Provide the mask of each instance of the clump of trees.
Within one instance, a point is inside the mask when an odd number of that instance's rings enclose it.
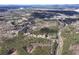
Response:
[[[45,27],[41,29],[40,28],[40,32],[45,33],[57,33],[58,31],[54,29],[50,29],[50,28]]]

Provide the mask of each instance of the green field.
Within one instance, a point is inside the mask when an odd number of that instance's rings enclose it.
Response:
[[[7,39],[2,41],[4,42],[0,43],[0,48],[1,46],[0,50],[0,54],[6,54],[9,49],[13,48],[17,49],[18,53],[19,54],[23,54],[21,55],[26,54],[30,54],[26,52],[23,48],[23,47],[31,44],[32,43],[40,43],[45,44],[50,43],[50,41],[46,39],[41,38],[37,38],[29,37],[25,36],[25,37],[21,35],[18,36],[11,39]]]
[[[73,26],[69,26],[65,28],[62,32],[63,42],[64,42],[62,54],[67,54],[65,55],[72,54],[72,52],[73,51],[69,50],[70,46],[75,44],[79,44],[79,34],[76,34],[75,30],[74,32],[75,28]]]

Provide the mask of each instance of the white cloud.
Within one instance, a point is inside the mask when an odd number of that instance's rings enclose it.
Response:
[[[79,0],[0,0],[0,4],[79,4]]]

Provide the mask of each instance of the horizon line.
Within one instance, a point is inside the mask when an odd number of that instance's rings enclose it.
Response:
[[[79,4],[0,4],[1,5],[79,5]]]

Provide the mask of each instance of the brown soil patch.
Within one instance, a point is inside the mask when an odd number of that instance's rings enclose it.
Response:
[[[70,48],[70,49],[72,52],[72,54],[77,55],[79,55],[79,44],[74,44],[76,45],[72,45]]]

